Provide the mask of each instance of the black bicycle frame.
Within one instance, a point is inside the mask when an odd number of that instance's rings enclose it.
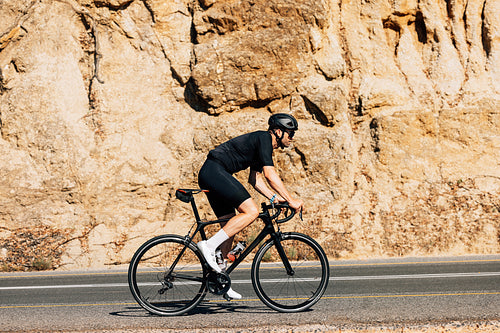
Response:
[[[263,202],[262,206],[263,212],[259,214],[258,218],[262,219],[265,225],[261,231],[251,244],[247,246],[244,250],[230,266],[225,270],[228,275],[248,256],[248,254],[253,251],[269,234],[273,240],[282,261],[286,269],[288,275],[293,275],[294,271],[291,266],[287,256],[281,244],[281,232],[275,230],[270,216],[265,204]],[[204,228],[209,225],[217,223],[223,223],[229,221],[229,219],[221,219],[210,221],[201,221],[198,210],[193,195],[191,195],[190,201],[196,220],[197,227],[191,236],[187,235],[186,239],[189,243],[195,235],[199,232],[202,240],[206,240],[207,238]],[[176,261],[172,264],[171,269],[177,264],[177,261],[182,255],[185,250],[184,248],[179,255]],[[187,248],[188,243],[186,243]]]

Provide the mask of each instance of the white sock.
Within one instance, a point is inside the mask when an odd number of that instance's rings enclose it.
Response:
[[[229,239],[229,237],[223,229],[220,229],[218,232],[209,239],[207,241],[207,246],[214,250],[221,244],[228,239]]]

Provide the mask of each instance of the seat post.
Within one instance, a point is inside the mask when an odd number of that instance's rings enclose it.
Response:
[[[200,235],[202,240],[206,240],[207,238],[206,234],[204,230],[204,226],[200,223],[202,223],[195,201],[193,194],[190,201],[197,224],[197,227],[195,233],[195,235],[198,230],[200,233]]]
[[[191,199],[190,202],[195,216],[196,222],[200,222],[201,221],[197,207],[195,203],[194,195],[191,195]]]

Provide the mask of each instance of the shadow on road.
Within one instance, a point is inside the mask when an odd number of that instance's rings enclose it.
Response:
[[[180,316],[187,316],[201,314],[233,313],[237,313],[241,312],[246,314],[251,313],[278,313],[263,306],[251,306],[240,304],[237,302],[223,302],[219,303],[209,302],[202,302],[194,309],[186,314]],[[133,307],[128,307],[121,311],[110,312],[109,314],[113,316],[142,318],[153,317],[160,317],[160,316],[152,314],[137,305]]]

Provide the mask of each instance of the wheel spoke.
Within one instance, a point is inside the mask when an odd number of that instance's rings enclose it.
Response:
[[[324,252],[318,244],[310,238],[304,235],[296,233],[285,234],[281,242],[282,247],[295,274],[288,275],[276,247],[272,241],[265,244],[257,253],[252,269],[252,279],[256,293],[265,304],[278,311],[291,312],[303,311],[317,302],[323,294],[327,286],[329,273],[328,262]],[[263,262],[264,258],[273,262],[272,266]]]
[[[199,256],[194,245],[188,247],[183,251],[185,246],[182,238],[174,236],[159,236],[145,243],[136,253],[131,262],[129,270],[129,283],[133,296],[143,308],[155,314],[162,315],[178,315],[193,309],[202,299],[206,292],[206,287],[204,269]],[[174,269],[170,269],[177,256],[183,252]]]

